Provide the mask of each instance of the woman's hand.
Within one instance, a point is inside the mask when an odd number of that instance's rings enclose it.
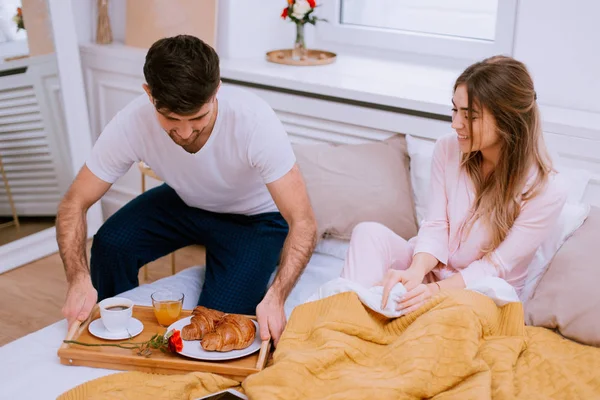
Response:
[[[389,269],[386,274],[386,275],[382,281],[382,285],[384,286],[383,293],[381,308],[385,309],[390,292],[397,283],[402,283],[408,293],[422,283],[425,275],[420,269],[412,267],[406,270]]]
[[[416,310],[422,306],[426,301],[439,291],[439,286],[434,283],[432,284],[420,284],[405,294],[397,305],[396,310],[398,311],[402,311],[406,314]]]

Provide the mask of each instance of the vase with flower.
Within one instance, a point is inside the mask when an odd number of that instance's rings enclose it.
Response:
[[[284,20],[288,19],[296,25],[296,30],[295,41],[292,54],[292,58],[296,60],[304,60],[307,56],[307,50],[305,40],[305,32],[304,28],[306,23],[316,25],[317,20],[325,21],[327,20],[319,18],[314,15],[315,8],[317,7],[316,0],[287,0],[287,5],[283,10],[281,16]]]
[[[25,30],[23,15],[22,9],[21,7],[17,7],[16,13],[13,17],[13,23],[14,21],[17,27],[17,32],[21,30]]]

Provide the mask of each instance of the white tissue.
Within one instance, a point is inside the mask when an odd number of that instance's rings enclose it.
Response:
[[[383,293],[383,286],[378,286],[366,288],[354,282],[341,278],[337,278],[321,286],[318,291],[306,301],[309,302],[318,300],[341,293],[351,291],[356,293],[363,304],[376,312],[388,317],[393,318],[401,316],[404,311],[397,311],[396,307],[400,297],[406,293],[406,290],[401,283],[396,284],[390,292],[385,309],[381,308]]]

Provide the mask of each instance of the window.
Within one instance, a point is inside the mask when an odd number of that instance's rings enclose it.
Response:
[[[330,21],[318,25],[318,38],[324,42],[334,42],[351,45],[374,47],[387,50],[400,51],[467,59],[478,59],[495,54],[511,54],[516,7],[516,0],[322,0],[322,7],[318,14]]]
[[[494,40],[496,18],[497,0],[464,0],[460,1],[436,0],[342,0],[341,5],[340,23],[347,25],[352,25],[420,33],[424,33],[487,40]]]

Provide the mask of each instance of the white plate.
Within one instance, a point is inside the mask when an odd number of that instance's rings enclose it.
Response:
[[[88,331],[93,335],[99,338],[110,340],[118,340],[129,339],[130,337],[134,337],[138,335],[143,331],[144,327],[142,322],[135,318],[131,318],[127,330],[122,332],[114,333],[107,330],[102,322],[101,318],[98,318],[90,323],[88,327]]]
[[[256,321],[252,320],[256,328],[255,339],[247,348],[240,350],[233,350],[226,352],[210,351],[206,351],[202,348],[200,340],[189,341],[183,340],[183,349],[178,353],[180,354],[192,358],[209,361],[214,361],[229,360],[243,357],[253,353],[259,350],[261,346],[261,342],[258,325]],[[177,321],[168,327],[167,331],[170,331],[174,329],[181,331],[183,327],[189,324],[191,319],[191,316]]]

